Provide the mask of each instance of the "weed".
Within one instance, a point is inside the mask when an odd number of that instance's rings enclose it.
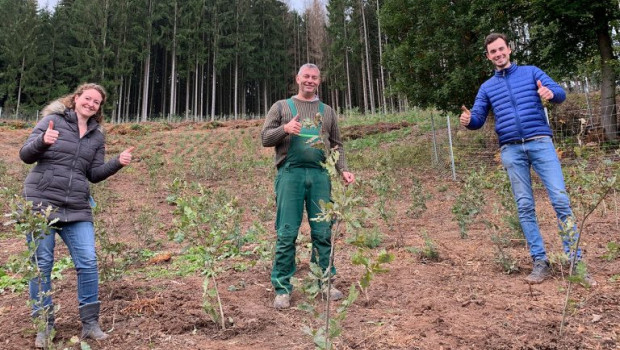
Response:
[[[414,218],[418,218],[427,210],[426,201],[432,197],[430,194],[426,193],[419,179],[415,175],[412,178],[412,184],[410,193],[411,195],[411,204],[407,212],[409,214]]]
[[[505,250],[506,244],[505,238],[497,235],[492,235],[491,240],[494,244],[497,254],[495,260],[506,274],[510,274],[515,273],[519,271],[518,261],[507,251]]]
[[[491,174],[489,184],[492,190],[500,197],[500,201],[502,208],[502,220],[506,228],[510,232],[509,236],[520,242],[525,242],[523,239],[524,237],[519,220],[517,208],[512,191],[510,182],[506,171],[500,170],[498,169]]]
[[[440,261],[440,255],[436,245],[434,241],[428,236],[427,232],[423,232],[422,236],[424,240],[424,246],[420,248],[421,247],[407,247],[406,250],[415,255],[419,257],[423,262],[432,261]]]
[[[617,242],[613,241],[606,244],[606,253],[601,257],[607,261],[611,261],[617,259],[620,255],[620,246]]]
[[[347,243],[351,244],[358,247],[364,248],[368,248],[373,249],[377,247],[381,244],[383,239],[383,235],[376,225],[373,229],[366,229],[362,228],[355,230],[352,236],[347,239]]]

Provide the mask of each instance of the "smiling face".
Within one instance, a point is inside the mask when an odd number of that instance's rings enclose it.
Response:
[[[511,50],[507,43],[502,38],[498,38],[490,43],[486,47],[487,51],[486,55],[488,59],[492,62],[497,70],[501,70],[510,67],[510,58]]]
[[[86,89],[80,94],[74,96],[75,110],[76,114],[81,118],[86,120],[95,115],[99,111],[103,98],[102,94],[98,90],[94,89]]]
[[[299,73],[296,77],[296,81],[299,87],[298,93],[298,97],[304,99],[313,99],[320,83],[320,72],[318,68],[306,67],[302,67]]]

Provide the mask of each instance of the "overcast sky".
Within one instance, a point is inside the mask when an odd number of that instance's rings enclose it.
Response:
[[[311,0],[279,0],[287,4],[298,12],[302,12],[311,2]],[[37,0],[40,8],[42,8],[46,7],[50,10],[52,10],[58,1],[59,0]],[[308,4],[307,6],[305,5]]]

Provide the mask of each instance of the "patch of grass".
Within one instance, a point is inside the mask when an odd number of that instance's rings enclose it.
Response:
[[[603,256],[601,257],[607,261],[611,261],[617,259],[620,255],[620,245],[616,242],[614,241],[607,243],[606,248],[607,250],[605,254],[601,255]]]
[[[440,260],[440,255],[435,242],[431,239],[425,230],[422,234],[424,241],[424,245],[421,247],[407,247],[406,250],[413,254],[417,256],[423,261],[431,261],[435,262]]]

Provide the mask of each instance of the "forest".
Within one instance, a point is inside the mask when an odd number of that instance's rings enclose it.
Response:
[[[105,85],[109,98],[103,106],[106,158],[133,149],[133,161],[114,177],[91,185],[101,305],[100,325],[108,340],[82,339],[75,265],[65,244],[57,236],[52,276],[55,320],[54,331],[48,334],[45,349],[140,349],[213,350],[280,349],[535,350],[617,349],[620,344],[620,154],[618,147],[620,1],[502,0],[312,0],[301,13],[276,0],[60,0],[52,10],[39,9],[35,0],[0,0],[0,212],[0,349],[31,349],[38,333],[48,327],[44,317],[33,317],[27,282],[41,273],[24,236],[49,226],[49,218],[22,199],[25,178],[33,168],[17,156],[48,102],[70,93],[83,81]],[[331,162],[323,163],[332,176],[330,203],[323,203],[322,216],[333,215],[332,253],[337,274],[327,279],[347,296],[339,302],[320,296],[321,270],[312,261],[311,228],[304,218],[296,244],[294,287],[290,309],[274,310],[274,289],[269,279],[276,249],[276,211],[274,149],[262,146],[261,133],[266,112],[274,102],[296,93],[295,73],[307,61],[321,67],[320,99],[336,109],[347,162],[357,181],[345,187]],[[533,263],[521,226],[508,176],[502,164],[493,117],[477,132],[459,126],[460,106],[472,104],[480,84],[492,74],[492,65],[484,54],[484,37],[494,31],[508,34],[515,64],[539,66],[567,91],[566,102],[548,108],[548,120],[579,230],[583,260],[574,267],[562,247],[567,228],[560,227],[542,180],[532,177],[537,219],[548,251],[550,275],[542,284],[525,283]]]
[[[1,117],[34,118],[46,102],[68,93],[81,82],[94,81],[106,87],[111,97],[105,112],[111,122],[153,120],[158,118],[190,120],[238,119],[264,116],[272,103],[294,93],[294,76],[301,63],[312,62],[322,68],[321,98],[340,111],[354,110],[364,113],[400,111],[409,106],[436,108],[455,113],[461,104],[472,101],[478,86],[491,74],[491,67],[483,53],[483,38],[492,31],[506,32],[512,41],[515,63],[537,65],[570,89],[581,89],[585,79],[589,79],[590,90],[601,90],[601,106],[607,110],[602,117],[610,139],[615,139],[618,125],[611,116],[615,115],[615,90],[618,84],[618,60],[620,5],[616,0],[590,1],[534,1],[358,0],[307,1],[304,13],[295,12],[278,0],[101,0],[61,0],[52,11],[38,9],[35,0],[0,0],[0,97]]]

